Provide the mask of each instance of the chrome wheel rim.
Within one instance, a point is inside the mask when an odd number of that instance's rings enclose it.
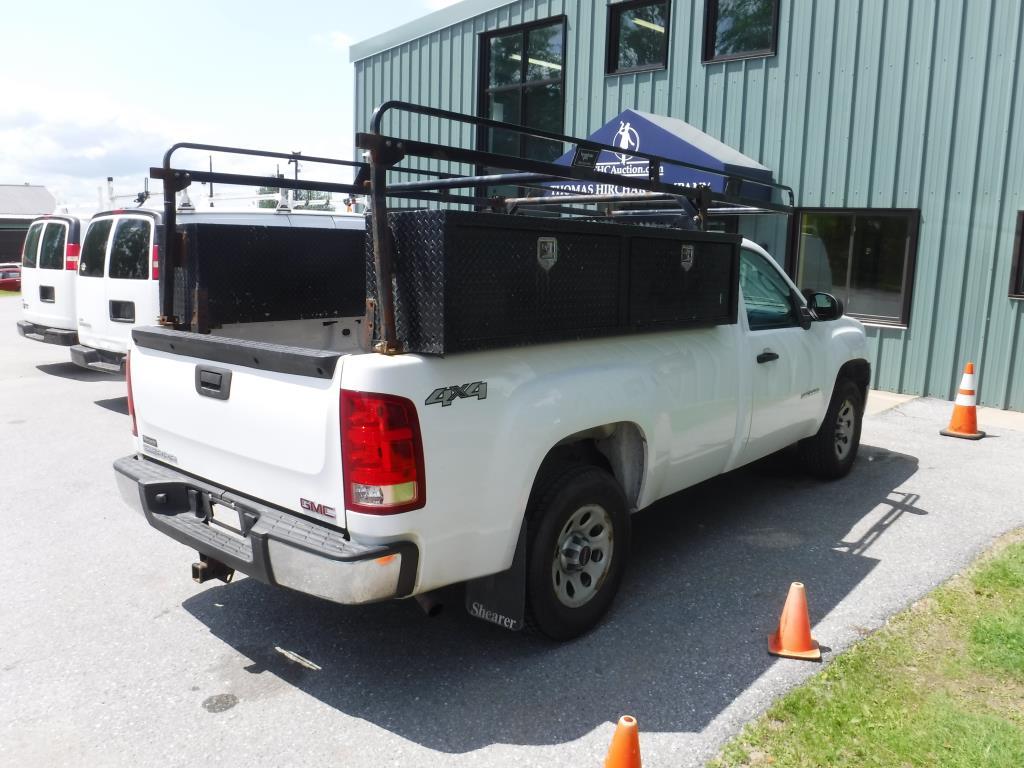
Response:
[[[838,412],[835,426],[834,439],[834,447],[838,460],[844,460],[853,448],[854,428],[856,416],[854,405],[848,400],[844,400]]]
[[[581,607],[591,600],[600,590],[608,574],[612,560],[614,542],[611,515],[601,506],[592,504],[580,507],[569,518],[561,530],[554,550],[551,567],[552,586],[560,604],[572,608]]]

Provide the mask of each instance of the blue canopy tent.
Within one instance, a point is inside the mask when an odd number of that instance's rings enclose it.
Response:
[[[601,151],[596,163],[596,171],[630,177],[648,178],[649,164],[648,159],[630,155],[630,150],[655,154],[667,159],[704,167],[716,172],[708,173],[680,165],[663,164],[660,181],[683,187],[706,186],[714,193],[727,193],[752,200],[770,201],[773,187],[739,179],[727,190],[728,177],[732,176],[772,183],[772,173],[769,169],[682,120],[626,109],[590,135],[589,140],[620,147],[622,152]],[[589,194],[618,194],[629,190],[628,183],[619,188],[609,188],[587,181],[550,182],[549,187],[562,191]],[[559,164],[571,165],[575,152],[574,148],[554,161]]]

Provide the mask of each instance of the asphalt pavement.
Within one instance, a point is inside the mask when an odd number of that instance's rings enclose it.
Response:
[[[631,567],[615,606],[598,630],[563,646],[501,630],[466,616],[455,588],[442,615],[428,620],[411,600],[349,609],[250,581],[194,585],[188,571],[195,554],[147,526],[117,495],[111,463],[132,450],[123,379],[74,368],[65,349],[20,339],[14,330],[21,304],[15,296],[0,300],[0,520],[4,546],[0,569],[0,765],[78,766],[291,765],[360,766],[600,766],[619,714],[638,717],[644,766],[700,766],[772,699],[822,668],[818,664],[776,659],[766,653],[766,637],[776,624],[790,581],[806,583],[815,636],[828,649],[825,662],[965,566],[999,534],[1024,524],[1019,480],[1024,452],[1024,430],[998,425],[980,442],[939,437],[952,407],[947,402],[918,398],[866,418],[860,456],[849,478],[824,484],[801,475],[785,453],[676,495],[635,517]]]

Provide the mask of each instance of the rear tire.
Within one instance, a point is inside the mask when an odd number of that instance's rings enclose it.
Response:
[[[801,462],[808,473],[823,479],[838,479],[848,474],[856,458],[859,446],[864,406],[860,390],[855,383],[847,379],[839,379],[836,384],[826,415],[817,434],[797,443]]]
[[[628,557],[630,523],[626,500],[618,484],[607,472],[592,466],[575,466],[547,478],[534,496],[527,522],[526,627],[557,641],[569,640],[592,629],[609,609],[622,580]]]

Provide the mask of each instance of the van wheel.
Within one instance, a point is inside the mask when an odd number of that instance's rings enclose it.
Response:
[[[526,627],[555,640],[567,640],[585,633],[597,624],[611,605],[624,574],[629,548],[629,515],[625,498],[618,484],[607,472],[593,466],[577,466],[550,477],[536,495],[527,521]]]
[[[849,379],[840,379],[836,384],[825,418],[817,434],[798,443],[799,452],[802,463],[808,472],[823,479],[838,479],[848,474],[856,458],[859,446],[864,406],[859,388]]]

